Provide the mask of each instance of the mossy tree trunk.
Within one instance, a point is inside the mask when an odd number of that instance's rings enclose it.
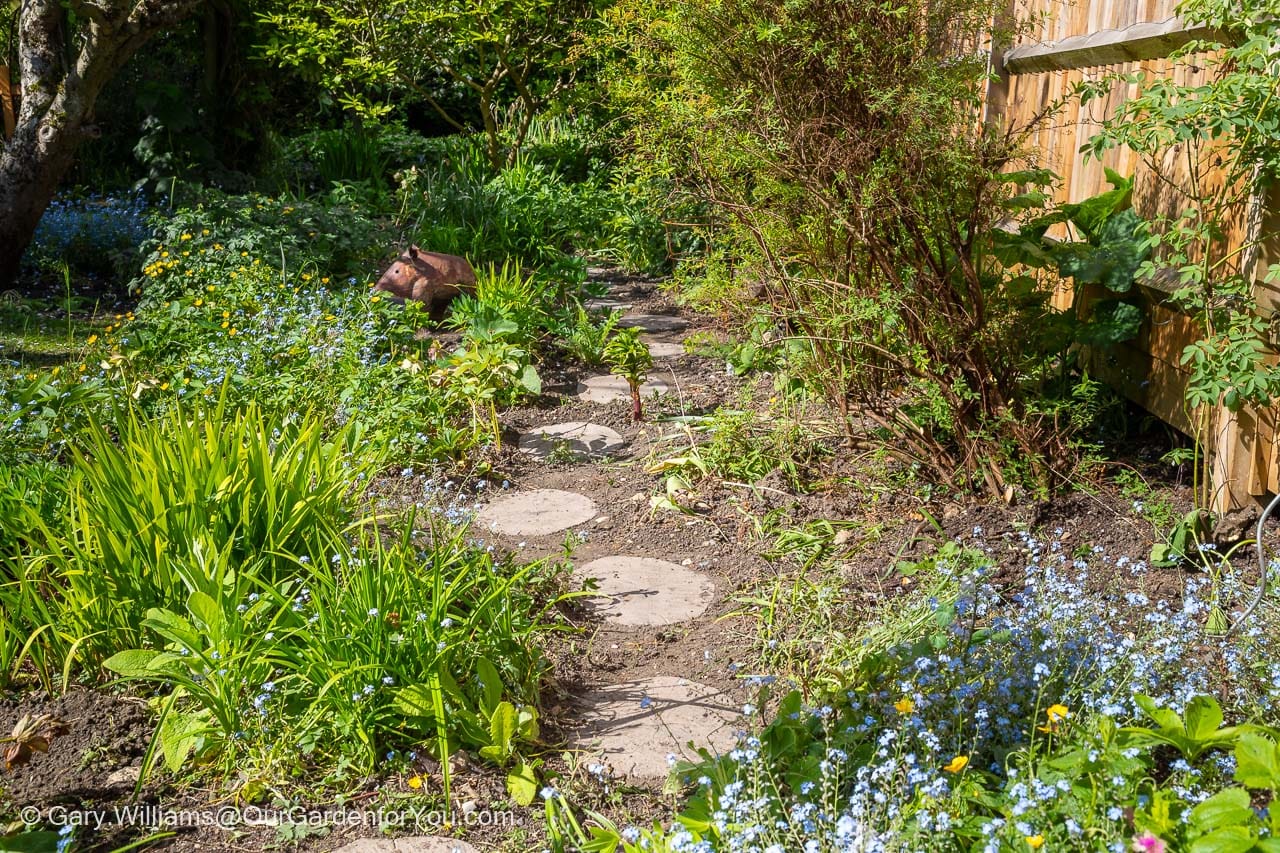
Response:
[[[74,161],[75,151],[84,140],[99,135],[93,123],[95,104],[104,86],[142,45],[155,34],[178,24],[200,6],[200,0],[110,0],[91,3],[81,0],[26,0],[21,7],[18,24],[19,75],[16,84],[21,99],[15,132],[0,152],[0,288],[16,279],[20,261],[60,181]]]

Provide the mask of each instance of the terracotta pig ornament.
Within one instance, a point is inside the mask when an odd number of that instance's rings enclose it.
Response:
[[[418,246],[410,246],[382,275],[375,286],[376,290],[383,291],[401,300],[413,300],[424,304],[433,320],[441,320],[450,301],[459,294],[475,292],[476,274],[470,263],[464,258],[452,255],[422,251]]]

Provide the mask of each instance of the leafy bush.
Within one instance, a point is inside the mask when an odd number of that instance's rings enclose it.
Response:
[[[387,224],[375,220],[368,210],[323,199],[284,199],[255,194],[236,196],[205,189],[197,206],[179,209],[157,219],[157,236],[145,246],[144,273],[132,285],[153,300],[169,298],[191,290],[190,284],[221,284],[217,281],[183,282],[189,268],[216,267],[208,272],[224,278],[237,269],[236,257],[248,258],[278,269],[283,276],[291,271],[343,280],[353,277],[362,282],[374,275],[395,236]]]
[[[534,266],[561,262],[565,254],[575,251],[613,259],[632,269],[658,269],[665,265],[667,252],[663,225],[648,212],[646,201],[625,184],[613,182],[602,163],[582,178],[572,174],[579,167],[562,151],[557,151],[550,134],[531,154],[522,154],[500,171],[492,170],[480,141],[474,137],[449,137],[436,157],[420,167],[411,168],[400,175],[399,207],[420,246],[464,256],[478,263],[501,263],[512,257]]]
[[[721,295],[735,317],[756,302],[806,345],[800,366],[849,423],[869,420],[905,462],[919,464],[944,484],[1005,492],[1007,458],[1042,458],[1057,444],[1045,438],[1059,426],[1026,406],[1063,350],[1043,288],[999,264],[991,243],[999,222],[1019,216],[1013,178],[1001,171],[1018,157],[1017,134],[996,134],[976,120],[976,106],[988,73],[986,54],[966,46],[985,41],[1003,10],[985,0],[898,4],[834,0],[653,3],[636,0],[614,6],[603,42],[621,56],[610,72],[611,88],[629,118],[636,170],[673,184],[676,204],[695,199],[708,208],[704,229],[716,248],[708,270],[715,279],[697,298]],[[1048,480],[1047,465],[1034,478]]]

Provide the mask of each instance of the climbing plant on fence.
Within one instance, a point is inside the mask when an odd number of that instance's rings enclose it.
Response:
[[[1254,290],[1259,245],[1267,235],[1260,233],[1260,200],[1280,175],[1280,53],[1280,4],[1273,1],[1235,3],[1222,0],[1186,0],[1179,7],[1179,14],[1189,25],[1206,24],[1220,38],[1192,42],[1170,57],[1174,60],[1195,56],[1206,82],[1195,86],[1141,73],[1108,77],[1081,87],[1082,102],[1106,96],[1118,81],[1142,87],[1138,95],[1124,102],[1085,147],[1088,155],[1099,157],[1108,149],[1124,146],[1138,153],[1150,167],[1149,171],[1176,200],[1177,214],[1160,216],[1149,231],[1152,254],[1138,273],[1149,280],[1170,273],[1177,278],[1172,303],[1193,317],[1204,336],[1184,349],[1180,360],[1191,372],[1185,398],[1200,442],[1207,436],[1212,412],[1220,405],[1234,412],[1246,405],[1267,406],[1280,392],[1280,367],[1266,361],[1269,350],[1266,322],[1258,313]],[[1180,155],[1188,165],[1184,179],[1172,180],[1163,165],[1171,151]],[[1198,466],[1200,501],[1206,504],[1215,488],[1207,465]],[[1246,222],[1244,239],[1232,239],[1233,227]],[[1266,279],[1280,279],[1280,265],[1272,265]]]

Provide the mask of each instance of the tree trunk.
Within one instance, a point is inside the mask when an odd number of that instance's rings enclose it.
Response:
[[[22,4],[18,22],[20,107],[15,133],[0,152],[0,289],[12,284],[18,273],[20,261],[60,181],[73,162],[80,141],[98,134],[92,123],[96,100],[106,83],[152,35],[185,19],[199,4],[200,0],[102,0],[94,4],[73,0],[68,3],[84,23],[76,34],[67,32],[64,4],[58,0],[27,0]],[[68,46],[79,45],[78,52],[68,55]]]
[[[7,286],[17,278],[21,259],[34,234],[44,212],[56,192],[61,177],[73,163],[74,150],[67,133],[45,124],[33,126],[23,124],[0,156],[0,286]],[[41,140],[42,131],[46,141]]]

